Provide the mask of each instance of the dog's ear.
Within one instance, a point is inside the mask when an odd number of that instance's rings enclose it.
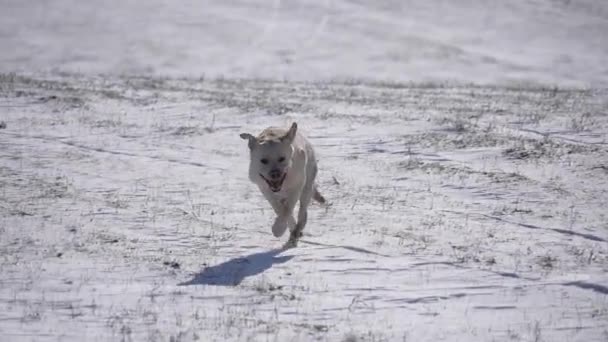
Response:
[[[241,133],[240,136],[242,139],[247,140],[248,140],[248,146],[252,151],[257,144],[257,141],[255,137],[252,135],[248,133]]]
[[[286,142],[290,144],[292,143],[295,137],[297,130],[297,125],[294,121],[291,126],[289,130],[281,139],[282,142]]]

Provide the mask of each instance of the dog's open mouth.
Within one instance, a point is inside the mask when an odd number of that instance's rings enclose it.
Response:
[[[271,190],[271,191],[276,192],[280,191],[283,183],[286,177],[286,171],[279,179],[275,180],[270,180],[260,174],[260,175],[265,181],[268,185]]]

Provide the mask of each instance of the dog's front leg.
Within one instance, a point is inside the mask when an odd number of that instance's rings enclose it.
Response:
[[[290,230],[295,229],[296,224],[295,220],[293,216],[293,211],[298,200],[300,191],[296,192],[298,193],[291,194],[288,198],[279,200],[278,202],[277,209],[275,209],[277,216],[273,225],[272,230],[274,236],[279,237],[283,235],[289,225]]]
[[[316,164],[313,164],[307,177],[299,198],[300,206],[298,213],[298,219],[297,223],[295,227],[291,232],[290,237],[285,247],[296,247],[298,239],[302,236],[303,229],[306,225],[307,221],[307,213],[308,207],[311,202],[314,192],[314,184],[317,172],[317,168]]]
[[[314,189],[312,184],[306,184],[300,195],[299,202],[300,200],[300,205],[298,213],[298,220],[294,228],[291,232],[290,237],[288,241],[285,246],[287,248],[297,247],[297,242],[302,235],[303,230],[307,222],[307,210],[312,198],[313,193]]]
[[[278,198],[275,194],[271,192],[266,190],[263,186],[260,186],[260,190],[266,199],[271,205],[273,209],[277,216],[273,225],[272,230],[274,236],[279,237],[283,235],[289,225],[291,230],[295,227],[296,223],[292,213],[294,208],[290,211],[286,208],[287,204],[287,200]]]

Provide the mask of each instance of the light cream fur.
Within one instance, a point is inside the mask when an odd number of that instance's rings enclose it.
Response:
[[[307,222],[307,211],[312,198],[323,204],[325,200],[314,185],[318,167],[313,147],[307,139],[297,131],[297,124],[293,123],[289,130],[276,127],[270,127],[265,129],[256,137],[248,133],[241,133],[241,138],[247,140],[250,151],[249,179],[258,186],[264,196],[272,206],[277,216],[272,227],[274,237],[281,237],[289,226],[291,234],[285,247],[295,247]],[[292,212],[299,201],[299,206],[297,223]],[[273,172],[277,180],[273,181]],[[278,173],[282,176],[277,178]]]

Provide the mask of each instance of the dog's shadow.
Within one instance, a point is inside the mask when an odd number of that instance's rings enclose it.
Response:
[[[259,274],[269,269],[276,264],[284,263],[290,260],[294,256],[277,256],[284,250],[280,249],[275,249],[269,251],[252,254],[235,258],[214,266],[207,267],[201,272],[195,275],[191,280],[179,284],[180,286],[195,285],[235,286],[240,284],[245,278]]]

